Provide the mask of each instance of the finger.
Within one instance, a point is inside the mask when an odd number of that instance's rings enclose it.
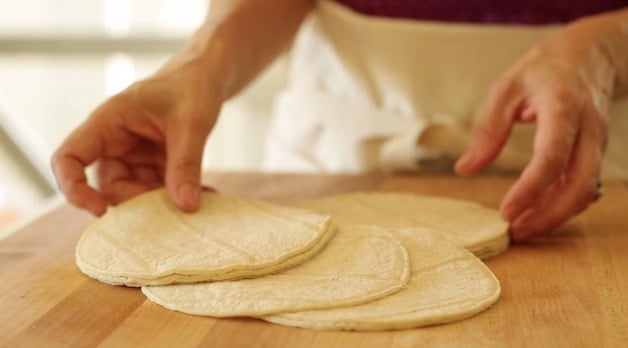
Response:
[[[135,144],[133,149],[124,153],[124,162],[131,166],[147,166],[155,168],[165,168],[166,162],[164,154],[165,150],[163,145],[151,141],[141,140]]]
[[[509,136],[514,123],[516,114],[522,103],[522,99],[519,95],[517,86],[509,80],[502,80],[492,88],[489,94],[487,102],[487,112],[476,128],[473,139],[465,152],[456,163],[455,169],[458,174],[466,176],[474,174],[481,170],[494,161],[501,151]]]
[[[68,138],[58,149],[53,156],[51,162],[51,167],[57,181],[59,189],[70,203],[80,208],[85,209],[97,216],[104,214],[107,208],[107,202],[104,196],[88,185],[88,181],[84,170],[99,157],[103,150],[102,145],[98,138],[93,136],[85,127],[80,127],[68,137]]]
[[[511,225],[510,233],[515,241],[519,241],[546,233],[566,221],[572,216],[584,210],[593,200],[596,194],[604,141],[594,134],[591,127],[583,127],[582,133],[578,136],[573,154],[564,181],[559,180],[544,196],[539,207],[529,209],[520,215]]]
[[[501,205],[500,209],[505,219],[511,222],[523,211],[531,207],[548,188],[565,171],[571,155],[579,126],[577,115],[569,111],[560,102],[546,102],[539,107],[539,112],[532,159],[522,173],[519,179],[507,193]]]
[[[109,193],[108,197],[113,205],[117,205],[136,196],[149,191],[155,189],[159,186],[154,183],[150,183],[140,182],[133,180],[117,180],[110,183],[108,189],[110,193]]]
[[[208,120],[201,116],[194,116],[174,124],[168,129],[167,144],[166,185],[171,198],[179,208],[185,211],[195,211],[198,207],[200,196],[200,180],[202,155],[207,135],[209,131],[210,125]]]
[[[150,190],[160,187],[163,184],[158,175],[153,168],[147,167],[133,167],[129,168],[124,162],[116,159],[105,159],[98,163],[99,184],[103,194],[112,204],[116,205],[135,196]]]
[[[152,185],[153,183],[159,186],[162,182],[162,179],[159,173],[159,170],[149,166],[134,166],[131,170],[131,175],[133,179],[139,182],[146,184]]]

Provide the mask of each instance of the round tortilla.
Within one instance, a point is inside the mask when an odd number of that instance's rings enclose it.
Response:
[[[501,285],[492,273],[481,261],[468,251],[453,244],[438,234],[430,230],[409,228],[394,232],[408,250],[411,266],[411,277],[407,287],[387,297],[357,306],[332,309],[295,312],[263,317],[264,320],[285,325],[317,329],[350,330],[382,330],[415,328],[421,326],[445,323],[469,317],[486,309],[499,299]]]
[[[507,249],[509,244],[508,225],[501,217],[497,211],[483,206],[474,202],[445,197],[436,197],[411,193],[391,192],[355,192],[316,199],[303,202],[298,206],[331,215],[334,223],[340,226],[355,224],[371,224],[386,228],[425,227],[442,232],[444,236],[460,246],[464,247],[483,259],[493,256]]]
[[[400,290],[407,285],[409,278],[409,260],[406,250],[398,239],[389,232],[374,226],[349,226],[339,230],[322,251],[309,261],[283,272],[253,279],[207,283],[141,287],[142,291],[150,300],[170,309],[190,314],[220,317],[249,316],[261,316],[276,313],[354,305],[378,299]]]
[[[85,274],[107,283],[134,286],[221,280],[253,277],[279,271],[307,260],[322,248],[336,230],[329,222],[329,217],[298,208],[285,207],[259,201],[204,192],[201,197],[200,209],[192,214],[182,212],[171,203],[164,190],[160,189],[140,195],[110,210],[87,229],[80,238],[76,250],[76,263]]]

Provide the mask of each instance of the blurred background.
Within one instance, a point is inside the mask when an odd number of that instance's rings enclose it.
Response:
[[[60,199],[49,166],[50,155],[70,131],[78,125],[105,98],[119,91],[135,80],[147,76],[183,45],[187,38],[202,21],[211,1],[205,0],[0,0],[0,239],[19,225]],[[205,170],[250,170],[258,168],[273,95],[284,84],[285,64],[281,59],[248,89],[225,105],[217,125],[208,141],[203,164]]]

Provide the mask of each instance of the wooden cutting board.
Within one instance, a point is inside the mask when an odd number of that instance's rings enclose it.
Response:
[[[0,347],[108,346],[299,347],[367,347],[464,346],[628,346],[628,189],[624,182],[607,182],[605,196],[588,210],[547,237],[512,246],[508,251],[486,262],[502,283],[502,297],[492,308],[472,318],[449,324],[418,329],[370,333],[321,331],[285,327],[251,319],[217,319],[187,315],[167,310],[146,300],[138,289],[109,286],[84,276],[74,265],[74,247],[84,228],[94,220],[91,216],[67,205],[61,206],[31,223],[0,243]],[[222,192],[286,203],[329,194],[359,190],[400,190],[472,199],[495,208],[514,178],[494,176],[473,178],[370,175],[358,176],[317,176],[238,174],[207,175],[206,182],[214,185]]]

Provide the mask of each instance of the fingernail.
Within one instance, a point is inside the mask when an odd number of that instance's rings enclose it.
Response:
[[[94,205],[92,204],[88,209],[94,216],[99,217],[100,217],[105,214],[106,210],[106,208],[104,208],[99,205]]]
[[[511,227],[510,231],[510,235],[513,242],[521,242],[526,240],[529,236],[529,234],[524,230],[519,229],[515,229]]]
[[[185,210],[195,210],[198,204],[199,198],[200,200],[200,195],[199,191],[196,187],[191,184],[184,184],[178,189],[178,194],[180,201],[184,206]]]
[[[513,222],[518,215],[520,214],[521,210],[522,209],[515,205],[510,205],[503,209],[503,211],[502,216],[508,221]]]
[[[457,160],[454,167],[456,172],[461,175],[465,175],[467,172],[465,167],[466,167],[472,164],[475,160],[475,154],[471,151],[467,151]]]
[[[538,209],[534,208],[529,208],[522,213],[512,222],[510,227],[512,236],[515,241],[521,241],[526,239],[534,232],[530,230],[530,226],[529,221],[532,217],[538,213]]]
[[[513,221],[512,225],[516,227],[521,227],[526,224],[527,221],[538,212],[538,209],[534,208],[529,208],[522,213]]]
[[[458,167],[462,165],[468,164],[472,162],[475,156],[473,152],[473,151],[468,150],[470,151],[465,152],[457,161],[456,163],[456,167]]]
[[[521,242],[527,239],[529,234],[529,232],[525,230],[527,229],[521,227],[521,224],[516,225],[512,224],[509,231],[511,238],[513,242]]]

